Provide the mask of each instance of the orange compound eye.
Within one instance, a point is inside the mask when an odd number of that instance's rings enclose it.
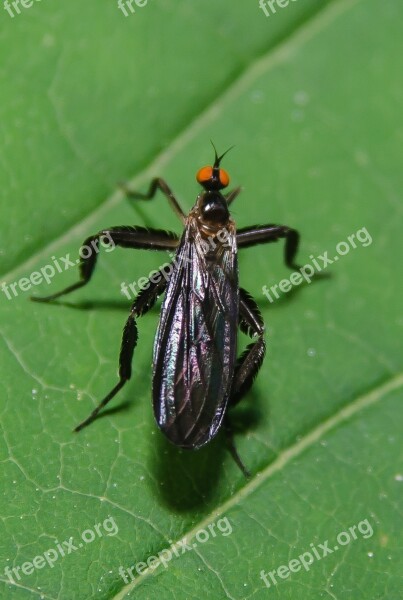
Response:
[[[197,173],[196,178],[198,182],[198,183],[202,184],[208,181],[212,178],[213,174],[213,168],[210,166],[205,166],[200,169]]]
[[[228,173],[225,170],[221,169],[219,171],[219,176],[220,182],[223,187],[227,187],[229,185],[229,181],[230,181]]]

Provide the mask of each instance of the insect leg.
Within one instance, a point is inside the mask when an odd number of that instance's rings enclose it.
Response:
[[[239,455],[235,445],[234,440],[233,430],[229,419],[227,413],[224,418],[223,426],[225,431],[227,447],[232,457],[246,478],[250,478],[251,474],[245,466],[242,461]]]
[[[99,404],[86,419],[79,424],[74,430],[76,433],[92,422],[98,414],[118,392],[131,377],[131,366],[134,350],[137,344],[138,334],[136,318],[145,314],[150,310],[155,303],[159,295],[161,295],[165,289],[167,284],[167,278],[165,272],[159,271],[160,276],[159,280],[153,283],[149,280],[149,287],[146,286],[138,295],[131,308],[130,313],[125,325],[123,332],[119,361],[119,381],[116,385]],[[153,279],[156,280],[157,276],[153,274]]]
[[[158,189],[165,195],[174,211],[183,223],[184,225],[186,221],[186,216],[181,207],[178,201],[170,188],[163,178],[154,178],[151,182],[147,193],[141,193],[128,189],[125,184],[121,184],[121,187],[128,197],[133,199],[146,200],[153,199]]]
[[[239,323],[240,329],[251,337],[258,336],[258,340],[250,344],[239,358],[236,365],[233,380],[229,401],[230,406],[236,405],[244,396],[249,390],[262,364],[265,354],[264,325],[262,317],[258,307],[253,298],[241,287],[240,292],[239,315]],[[234,443],[232,429],[227,412],[224,423],[227,439],[227,443],[229,450],[235,461],[247,478],[250,475],[239,456]]]
[[[238,187],[236,188],[227,194],[225,194],[225,197],[228,205],[230,205],[236,198],[240,193],[242,191],[242,187]]]
[[[280,225],[268,224],[269,225],[255,226],[239,229],[237,232],[237,243],[239,248],[252,246],[258,244],[273,242],[277,241],[282,238],[285,238],[285,247],[284,256],[286,265],[291,268],[297,270],[301,268],[294,262],[298,249],[300,236],[298,231],[289,227]]]
[[[264,323],[259,309],[256,303],[249,293],[241,288],[240,291],[239,316],[239,325],[241,330],[252,338],[257,336],[257,340],[249,344],[238,360],[235,369],[230,397],[230,405],[236,405],[249,390],[262,364],[264,357],[266,348],[264,338]]]
[[[127,248],[139,249],[168,250],[176,248],[179,242],[179,238],[174,233],[162,230],[150,229],[142,227],[138,227],[123,226],[121,227],[114,227],[103,230],[85,240],[80,250],[80,260],[79,264],[80,280],[57,293],[43,297],[31,297],[31,300],[39,302],[50,302],[87,284],[90,280],[96,265],[97,257],[99,250],[99,241],[102,240],[109,246],[119,246]],[[85,248],[91,251],[84,254],[82,251]]]

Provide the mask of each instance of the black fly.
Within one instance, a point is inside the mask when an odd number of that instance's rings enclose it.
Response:
[[[262,364],[265,352],[264,325],[261,314],[254,300],[238,283],[237,249],[285,238],[285,263],[294,270],[299,268],[294,262],[299,240],[298,231],[285,226],[270,224],[237,229],[228,208],[240,192],[239,187],[225,195],[220,191],[229,185],[229,175],[219,166],[224,154],[218,157],[216,151],[214,165],[201,168],[197,174],[197,180],[203,188],[187,217],[164,179],[157,178],[152,181],[147,194],[128,192],[135,199],[151,200],[159,189],[166,197],[186,228],[180,238],[174,233],[161,230],[127,226],[105,229],[85,240],[84,246],[97,248],[101,239],[112,240],[115,245],[127,248],[177,251],[168,276],[163,269],[153,276],[135,299],[124,329],[119,362],[119,382],[84,421],[75,428],[77,432],[93,421],[99,412],[117,393],[131,377],[131,364],[138,337],[136,318],[150,310],[160,295],[165,291],[159,324],[154,344],[153,363],[153,402],[155,417],[159,427],[174,445],[188,449],[198,449],[211,441],[224,424],[231,453],[244,474],[248,474],[236,451],[228,418],[228,408],[237,404],[250,388]],[[83,286],[90,280],[96,264],[97,252],[93,252],[80,260],[80,281],[53,295],[33,300],[48,302]],[[254,340],[240,357],[236,358],[238,327]]]

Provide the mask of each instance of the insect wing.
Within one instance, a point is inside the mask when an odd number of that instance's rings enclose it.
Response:
[[[239,293],[238,278],[236,236],[234,224],[228,225],[226,239],[223,244],[214,237],[215,249],[202,237],[195,219],[189,216],[188,224],[180,243],[174,263],[175,269],[170,278],[162,308],[161,316],[154,346],[153,375],[153,397],[155,417],[160,428],[174,444],[187,448],[198,448],[210,440],[217,433],[223,418],[231,385],[236,356]]]

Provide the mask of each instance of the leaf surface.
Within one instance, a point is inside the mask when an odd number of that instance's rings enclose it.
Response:
[[[271,303],[263,292],[291,275],[282,263],[282,244],[245,249],[240,256],[240,283],[255,296],[267,325],[268,354],[249,397],[233,411],[237,448],[253,477],[247,483],[228,454],[222,437],[198,453],[182,453],[167,444],[153,422],[151,406],[151,347],[158,317],[158,307],[141,320],[132,379],[98,421],[76,436],[71,431],[115,383],[120,336],[131,301],[121,294],[121,282],[135,283],[168,260],[166,254],[124,251],[103,252],[90,285],[52,306],[29,303],[29,294],[49,294],[77,280],[76,268],[55,274],[50,285],[44,283],[9,299],[1,292],[1,444],[0,595],[5,598],[118,599],[268,598],[397,600],[402,584],[402,362],[399,264],[402,225],[401,114],[403,91],[400,65],[402,7],[391,0],[295,2],[266,19],[257,5],[206,2],[202,7],[153,2],[125,19],[113,3],[55,4],[42,2],[7,22],[2,39],[3,75],[13,74],[3,92],[1,111],[6,143],[2,151],[2,216],[3,280],[9,285],[69,254],[73,261],[84,238],[107,225],[135,224],[181,230],[163,199],[135,206],[114,189],[117,180],[132,177],[133,189],[145,189],[152,175],[165,177],[188,211],[197,193],[194,171],[211,160],[210,137],[221,151],[236,143],[224,162],[234,185],[243,185],[232,211],[239,227],[260,223],[283,223],[301,230],[300,263],[322,262],[323,253],[336,260],[326,269],[332,276],[300,285]],[[334,552],[266,587],[261,577],[327,541]],[[21,566],[71,538],[78,549],[10,583],[4,568]],[[152,571],[143,566],[132,582],[126,570],[166,550],[180,555]],[[217,530],[217,523],[230,523],[233,533]],[[182,554],[183,542],[197,546]],[[112,519],[118,530],[105,530]],[[127,582],[118,573],[125,568]]]

